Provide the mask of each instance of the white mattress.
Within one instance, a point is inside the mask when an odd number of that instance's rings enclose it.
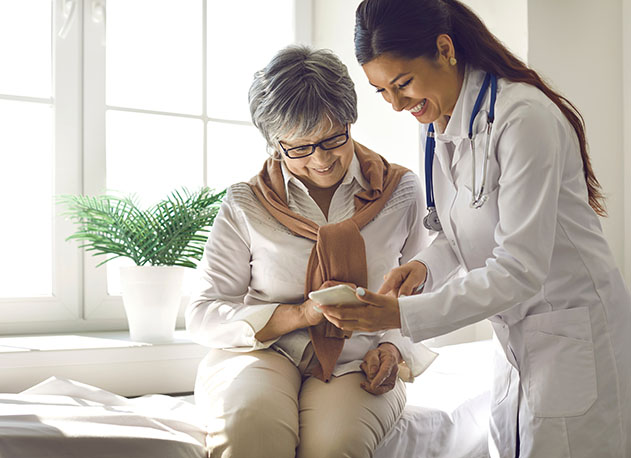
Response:
[[[185,400],[161,395],[151,395],[130,399],[81,383],[53,377],[19,394],[0,394],[0,458],[71,458],[75,457],[108,458],[120,457],[149,458],[159,457],[180,458],[204,458],[204,428],[195,406]],[[486,457],[488,410],[492,352],[490,340],[438,348],[440,355],[428,370],[408,386],[408,402],[401,419],[375,452],[375,458],[399,458],[422,457],[466,458]]]
[[[492,340],[434,348],[439,354],[434,363],[411,384],[407,384],[407,402],[402,417],[376,450],[374,458],[485,458],[489,456],[487,442],[493,353]]]

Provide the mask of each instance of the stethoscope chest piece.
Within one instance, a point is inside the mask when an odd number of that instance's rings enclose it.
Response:
[[[428,209],[428,214],[424,217],[423,222],[424,226],[429,230],[438,231],[442,231],[442,226],[436,210],[433,206]]]

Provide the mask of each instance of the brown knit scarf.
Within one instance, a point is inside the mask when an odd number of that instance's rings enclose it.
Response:
[[[367,287],[367,269],[365,245],[360,230],[373,219],[382,210],[399,183],[401,178],[408,170],[395,164],[390,164],[378,154],[356,142],[353,141],[355,153],[359,161],[362,173],[370,185],[370,189],[360,192],[354,196],[355,212],[352,217],[339,223],[320,226],[308,219],[290,210],[288,206],[280,161],[269,158],[260,173],[249,182],[250,186],[260,202],[275,219],[296,235],[315,241],[308,263],[305,282],[305,299],[310,291],[316,290],[327,280],[353,283],[358,286]],[[328,382],[344,344],[344,338],[349,338],[352,333],[342,331],[326,320],[321,323],[308,329],[319,364],[312,374],[324,381]]]

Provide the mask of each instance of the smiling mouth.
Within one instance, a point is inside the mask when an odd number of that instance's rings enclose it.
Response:
[[[334,163],[329,166],[325,168],[314,168],[312,169],[319,173],[326,173],[330,171],[333,168],[334,164]]]
[[[427,102],[427,100],[425,97],[420,103],[413,107],[409,110],[413,115],[417,115],[421,113]]]

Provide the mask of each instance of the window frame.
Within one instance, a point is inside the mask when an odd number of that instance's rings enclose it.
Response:
[[[48,103],[52,103],[54,122],[54,180],[53,199],[63,194],[102,194],[106,187],[105,119],[107,108],[105,102],[105,35],[106,0],[52,0],[52,73],[53,95]],[[0,334],[50,333],[82,331],[105,331],[127,329],[121,296],[110,296],[107,292],[107,268],[95,266],[104,258],[93,256],[65,239],[75,231],[74,224],[63,215],[64,210],[54,203],[53,246],[53,292],[50,297],[0,298]],[[313,40],[313,0],[293,0],[295,42],[311,44]],[[207,122],[229,122],[248,125],[250,122],[209,119],[206,114],[206,13],[209,0],[201,0],[204,20],[203,47],[203,112],[201,116],[195,116],[140,110],[129,111],[172,115],[200,119],[204,121],[204,183],[206,183]],[[74,2],[74,13],[68,18],[64,18],[64,7]],[[183,313],[187,300],[183,298],[177,326],[183,326]],[[28,97],[3,97],[17,100],[34,101]],[[67,30],[62,38],[59,32],[65,25]],[[99,8],[105,8],[99,22]]]
[[[57,34],[61,27],[63,0],[55,0],[52,4],[52,66],[51,70],[52,94],[51,100],[19,96],[2,98],[28,102],[51,103],[53,111],[54,140],[53,151],[54,158],[53,181],[53,197],[64,194],[81,193],[81,112],[77,108],[81,106],[81,48],[79,38],[81,30],[76,25],[76,18],[81,12],[76,9],[74,25],[69,28],[64,39]],[[81,318],[82,290],[81,286],[82,270],[82,255],[75,247],[64,241],[71,230],[70,223],[61,216],[53,201],[54,222],[52,234],[44,235],[52,238],[52,270],[52,296],[42,297],[0,298],[0,314],[3,318],[0,324],[0,333],[37,332],[63,329]]]

